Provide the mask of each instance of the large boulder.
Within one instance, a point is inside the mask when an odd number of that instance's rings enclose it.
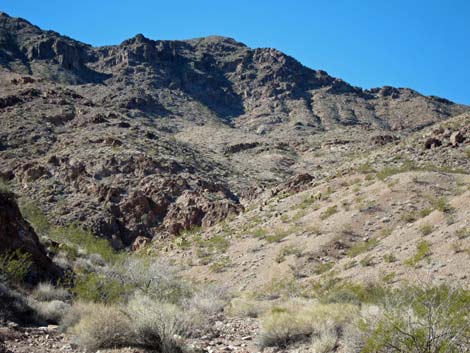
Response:
[[[46,254],[45,249],[39,241],[38,237],[34,230],[26,220],[22,216],[18,207],[14,196],[12,193],[1,191],[0,194],[0,255],[12,253],[18,251],[29,254],[32,264],[28,276],[28,280],[32,283],[45,280],[52,280],[60,276],[60,270]]]

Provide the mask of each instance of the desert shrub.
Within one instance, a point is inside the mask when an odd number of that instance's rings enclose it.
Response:
[[[317,296],[320,297],[321,301],[327,303],[348,303],[358,305],[365,303],[374,304],[381,303],[388,295],[389,291],[388,289],[378,285],[366,285],[359,283],[354,283],[346,281],[334,284],[331,287],[324,290],[317,290]]]
[[[177,304],[188,298],[193,294],[193,287],[184,281],[176,275],[176,269],[172,267],[159,262],[143,258],[127,258],[124,262],[116,264],[106,272],[106,277],[118,282],[127,291],[141,293],[160,300]]]
[[[56,287],[49,283],[40,283],[34,290],[32,294],[35,299],[39,301],[54,301],[52,300],[65,301],[71,298],[71,294],[65,288]]]
[[[214,262],[209,266],[209,268],[212,272],[217,273],[224,272],[228,267],[232,265],[232,261],[231,261],[230,257],[226,256],[222,256]]]
[[[76,278],[75,285],[72,290],[77,299],[86,301],[106,303],[116,303],[125,300],[130,294],[132,292],[131,285],[100,273],[89,273],[85,274],[81,274]]]
[[[316,264],[314,270],[312,271],[316,274],[321,274],[326,272],[333,268],[334,264],[333,262],[327,262],[323,263],[321,262]]]
[[[438,199],[433,201],[433,206],[438,210],[444,213],[449,213],[453,211],[454,209],[449,203],[447,199],[444,197],[442,197]]]
[[[81,314],[78,322],[69,329],[69,332],[77,336],[79,344],[85,348],[93,351],[98,349],[115,348],[132,345],[135,341],[130,321],[127,315],[121,310],[117,306],[113,306],[101,304],[95,304],[86,309],[86,313]]]
[[[320,219],[322,220],[325,220],[334,214],[338,212],[338,210],[336,205],[334,205],[329,207],[320,215]]]
[[[374,264],[375,257],[371,255],[368,255],[364,257],[358,262],[364,267],[371,266]]]
[[[425,286],[424,288],[414,287],[401,290],[394,295],[391,305],[385,307],[383,317],[377,322],[364,321],[362,326],[365,334],[363,353],[374,352],[378,353],[385,352],[432,353],[436,352],[445,353],[464,352],[468,351],[470,334],[470,292],[462,289],[452,289],[443,286],[434,288]]]
[[[358,312],[358,308],[349,304],[322,304],[316,301],[293,301],[277,307],[274,307],[261,318],[260,347],[269,347],[273,346],[286,347],[293,342],[306,340],[307,338],[320,340],[327,337],[332,331],[336,331],[337,338],[339,339],[341,328],[351,322]]]
[[[62,319],[62,318],[70,308],[70,305],[64,302],[59,300],[43,301],[39,301],[31,297],[28,301],[29,306],[35,310],[40,319],[44,320],[49,323],[58,324]]]
[[[225,287],[218,285],[213,284],[203,288],[195,293],[191,298],[187,299],[184,306],[191,311],[195,311],[205,316],[210,316],[222,312],[224,308],[230,300],[230,295],[228,291]]]
[[[24,252],[20,249],[16,250],[8,253],[0,254],[0,273],[4,278],[6,280],[10,282],[15,283],[23,282],[26,278],[32,265],[31,258],[30,254]]]
[[[131,321],[132,330],[136,339],[136,343],[143,346],[155,349],[160,352],[165,353],[182,352],[182,341],[181,337],[187,336],[197,324],[197,320],[183,312],[181,308],[173,304],[158,301],[142,295],[138,295],[131,299],[126,308],[126,311]]]
[[[422,224],[419,229],[422,235],[424,236],[428,235],[432,233],[433,229],[432,225],[428,224]]]
[[[392,253],[388,253],[383,256],[384,261],[388,263],[392,263],[397,261],[397,260],[396,256]]]
[[[340,335],[334,324],[328,322],[323,324],[324,327],[318,329],[317,334],[313,335],[310,346],[312,353],[325,353],[334,352],[338,344],[340,339]]]
[[[268,310],[269,306],[270,306],[268,302],[248,297],[242,297],[244,296],[232,299],[227,309],[227,313],[232,316],[239,317],[247,317],[254,318],[258,317]]]
[[[368,251],[372,249],[378,245],[379,241],[378,239],[374,238],[371,239],[363,242],[359,242],[353,245],[347,252],[348,256],[353,257]]]
[[[469,237],[470,237],[470,228],[467,228],[463,227],[457,230],[456,229],[455,235],[456,235],[458,239],[465,239]]]
[[[431,252],[429,242],[423,240],[419,242],[416,246],[416,251],[415,255],[405,261],[406,266],[415,266],[422,260],[429,256]]]

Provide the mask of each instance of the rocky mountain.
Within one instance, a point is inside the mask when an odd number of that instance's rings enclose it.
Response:
[[[59,224],[79,223],[101,236],[111,239],[116,248],[131,245],[137,237],[164,238],[198,226],[211,226],[243,210],[249,200],[296,174],[309,173],[315,181],[335,174],[340,166],[355,156],[367,155],[387,144],[394,144],[415,132],[469,110],[466,106],[455,104],[445,99],[422,95],[410,89],[388,87],[366,90],[351,85],[322,71],[307,68],[291,57],[275,49],[263,48],[252,49],[232,39],[216,36],[180,41],[152,40],[139,35],[113,46],[93,47],[51,31],[42,30],[26,21],[0,13],[0,174],[19,194],[36,201],[38,207]],[[442,158],[443,167],[451,161]]]

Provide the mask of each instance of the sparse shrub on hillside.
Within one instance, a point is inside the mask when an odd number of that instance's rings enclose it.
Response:
[[[232,316],[239,317],[247,317],[254,318],[258,317],[269,309],[270,303],[266,301],[260,300],[256,300],[255,298],[245,297],[239,297],[232,299],[227,309],[227,313]]]
[[[414,256],[410,258],[405,261],[405,264],[409,266],[415,266],[422,260],[430,255],[430,246],[429,242],[423,240],[419,242],[416,246],[416,252]]]
[[[50,283],[40,283],[33,291],[32,295],[36,300],[41,301],[45,301],[45,302],[54,300],[65,301],[71,298],[71,293],[64,288],[56,287]]]
[[[397,261],[397,259],[395,255],[391,253],[385,254],[383,258],[386,263],[392,263]]]
[[[232,265],[232,263],[231,259],[227,256],[223,256],[219,258],[214,262],[210,264],[209,268],[212,272],[217,273],[224,272],[228,267]]]
[[[195,311],[205,316],[211,316],[223,311],[224,308],[230,300],[231,296],[229,292],[226,287],[220,285],[214,284],[210,284],[195,292],[193,296],[185,301],[183,307],[191,311]]]
[[[423,218],[427,216],[432,213],[432,209],[430,208],[425,208],[419,211],[419,215],[422,219]]]
[[[329,207],[320,215],[320,219],[322,220],[325,220],[334,214],[338,212],[337,207],[338,206],[334,205]]]
[[[361,259],[359,263],[364,267],[371,266],[374,264],[375,257],[371,255],[368,255]]]
[[[85,301],[108,303],[116,303],[125,300],[132,292],[132,288],[130,284],[125,282],[122,282],[116,279],[100,273],[89,273],[87,274],[82,274],[77,277],[74,288],[72,289],[77,299]]]
[[[70,305],[60,300],[43,301],[39,301],[31,297],[27,301],[29,306],[35,310],[38,315],[40,319],[44,320],[49,323],[58,324],[66,313],[70,308]]]
[[[454,209],[449,203],[447,199],[444,197],[442,197],[438,199],[433,201],[433,206],[438,210],[444,213],[449,213],[453,211]]]
[[[323,263],[319,263],[315,265],[314,272],[316,274],[322,274],[330,270],[334,265],[334,263],[332,262],[327,262]]]
[[[183,351],[183,344],[182,337],[188,336],[195,328],[199,323],[197,317],[191,317],[188,313],[184,313],[179,307],[173,304],[157,301],[145,296],[138,295],[131,300],[126,308],[126,312],[130,319],[132,329],[137,344],[146,347],[155,349],[159,352],[166,353],[175,353]]]
[[[432,225],[428,224],[422,224],[419,229],[422,235],[424,236],[428,235],[432,233],[433,229]]]
[[[322,304],[316,301],[311,301],[293,300],[282,305],[276,306],[261,317],[261,330],[259,338],[261,347],[286,347],[290,344],[308,339],[313,340],[313,344],[320,346],[321,343],[326,343],[326,338],[334,332],[337,340],[340,339],[342,330],[348,323],[352,321],[357,314],[358,310],[355,306],[347,304]]]
[[[367,241],[359,242],[353,245],[347,252],[348,256],[353,257],[373,249],[374,248],[378,245],[379,241],[379,240],[375,238],[372,238]]]
[[[172,267],[159,262],[143,258],[130,258],[123,262],[116,264],[106,272],[106,277],[121,284],[121,290],[128,295],[135,291],[157,299],[174,303],[179,303],[183,300],[191,296],[193,290],[190,285],[181,279],[176,274],[176,269]]]
[[[470,228],[466,228],[462,227],[463,228],[458,229],[455,233],[458,239],[465,239],[469,237],[470,237]]]
[[[468,351],[470,334],[470,292],[463,290],[444,287],[430,288],[426,287],[422,288],[415,287],[396,291],[392,302],[385,306],[383,316],[377,321],[364,320],[361,326],[364,331],[364,345],[361,351],[365,353],[390,353],[394,352],[421,353],[454,353]]]
[[[278,263],[282,263],[285,259],[286,256],[294,255],[297,257],[301,257],[302,255],[302,250],[298,247],[294,245],[287,245],[283,247],[282,247],[274,260]]]
[[[85,348],[93,351],[99,349],[114,348],[118,348],[126,346],[133,345],[135,341],[134,332],[131,326],[131,322],[127,315],[116,306],[112,306],[101,304],[94,304],[86,310],[85,315],[81,315],[79,321],[70,330],[71,333],[77,336],[79,344]]]

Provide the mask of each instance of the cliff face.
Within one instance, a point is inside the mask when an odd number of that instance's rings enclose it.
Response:
[[[6,254],[14,252],[18,250],[29,255],[32,263],[28,277],[33,282],[40,280],[49,280],[59,275],[59,270],[47,255],[34,230],[22,216],[15,201],[13,194],[4,192],[0,192],[0,254]]]
[[[95,48],[51,31],[44,31],[24,20],[0,14],[0,177],[10,180],[16,191],[37,201],[46,213],[55,213],[54,221],[61,224],[79,222],[100,235],[112,238],[116,246],[130,245],[137,236],[164,237],[197,226],[211,225],[242,209],[241,199],[253,197],[265,187],[284,181],[296,173],[311,173],[316,179],[326,176],[353,154],[368,153],[378,147],[370,141],[393,143],[413,132],[470,109],[441,98],[424,96],[410,89],[388,87],[366,90],[353,86],[320,70],[307,68],[291,57],[275,49],[265,48],[252,49],[232,39],[217,36],[180,41],[153,40],[138,35],[118,45]]]

